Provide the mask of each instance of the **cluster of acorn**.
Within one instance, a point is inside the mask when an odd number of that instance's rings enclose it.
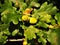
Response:
[[[22,21],[29,21],[29,23],[33,24],[37,23],[37,19],[33,17],[30,17],[31,14],[30,14],[33,9],[32,8],[28,8],[24,11],[23,12]]]
[[[33,17],[30,17],[31,14],[29,13],[34,9],[30,8],[28,8],[24,11],[23,12],[22,21],[29,21],[30,24],[34,24],[37,23],[37,19]],[[55,26],[50,25],[47,27],[52,28]]]

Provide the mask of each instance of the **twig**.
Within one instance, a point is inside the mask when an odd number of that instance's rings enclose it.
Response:
[[[16,41],[23,41],[25,39],[8,39],[5,41],[13,41],[11,42]]]

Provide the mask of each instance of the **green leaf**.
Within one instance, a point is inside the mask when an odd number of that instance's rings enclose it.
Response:
[[[45,38],[41,37],[38,39],[39,44],[41,41],[43,45],[46,45],[47,42]]]
[[[19,6],[21,11],[25,10],[27,8],[27,4],[26,3],[22,3],[22,1]]]
[[[48,14],[55,15],[56,14],[58,10],[56,6],[55,6],[50,10],[49,9]]]
[[[7,23],[11,20],[9,20],[10,13],[9,9],[7,9],[1,13],[1,17],[2,15],[1,20],[2,21],[5,23]],[[8,18],[8,19],[7,20],[7,18]]]
[[[51,19],[51,24],[54,25],[56,24],[56,21],[53,19]]]
[[[41,13],[41,11],[45,11],[45,10],[47,6],[47,2],[44,2],[41,6],[39,10]]]
[[[7,38],[8,37],[2,34],[4,32],[0,32],[0,43],[4,43],[6,40]]]
[[[1,19],[4,23],[8,23],[13,22],[14,24],[18,24],[19,17],[20,17],[17,13],[15,8],[9,8],[7,9],[3,12],[0,14],[2,15]]]
[[[37,23],[36,26],[41,27],[47,28],[49,25],[45,23],[40,21],[40,22]]]
[[[55,18],[60,26],[60,13],[57,13],[55,16]]]
[[[44,21],[48,23],[51,22],[50,18],[51,20],[51,15],[50,15],[46,12],[40,12],[39,14],[41,22],[42,21]]]
[[[13,3],[18,2],[24,2],[24,0],[11,0]]]
[[[29,6],[30,7],[38,7],[36,8],[40,7],[40,4],[36,2],[32,1]]]
[[[6,9],[8,8],[12,8],[12,2],[9,0],[4,0],[4,4],[1,4],[0,2],[0,8],[1,6],[0,11],[1,12],[2,12]]]
[[[12,32],[12,36],[15,36],[19,31],[20,30],[16,29]]]
[[[0,24],[0,31],[2,31],[6,30],[9,26],[9,24]]]
[[[16,24],[14,25],[18,24],[18,19],[16,17],[12,19],[13,24]]]
[[[53,8],[53,4],[52,3],[48,5],[45,11],[48,12]]]
[[[38,40],[39,44],[41,41],[43,45],[46,45],[47,42],[46,37],[48,37],[44,35],[46,35],[45,31],[40,30],[37,34],[39,36]]]
[[[34,2],[39,2],[36,0],[25,0],[25,2],[27,5],[31,5],[29,4],[33,1]]]
[[[1,20],[4,22],[6,22],[7,18],[5,14],[2,18],[1,16]]]
[[[24,25],[19,25],[23,28],[21,29],[27,29],[28,27]]]
[[[45,34],[42,33],[45,33],[41,30],[36,34],[40,37],[41,37]]]
[[[9,35],[11,34],[8,29],[7,29],[3,31],[4,34]]]
[[[30,26],[26,29],[28,30],[25,30],[24,34],[25,38],[30,39],[28,40],[32,40],[34,38],[35,40],[36,37],[35,32],[36,34],[39,30],[33,27],[34,26]]]
[[[23,21],[20,19],[22,19],[22,15],[18,15],[17,18],[18,16],[19,21]]]
[[[56,45],[57,43],[57,33],[54,31],[47,31],[49,32],[47,36],[47,40],[53,45]]]

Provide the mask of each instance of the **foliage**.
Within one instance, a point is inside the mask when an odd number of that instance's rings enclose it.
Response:
[[[51,45],[57,45],[57,37],[58,39],[57,32],[59,31],[57,31],[60,25],[60,13],[56,11],[58,11],[58,10],[56,6],[52,6],[54,5],[52,3],[48,4],[48,2],[45,2],[41,5],[39,4],[37,0],[24,0],[26,1],[22,0],[4,0],[4,2],[2,5],[0,2],[0,14],[1,12],[0,16],[1,14],[0,28],[0,43],[5,44],[8,37],[8,36],[12,35],[13,36],[22,34],[22,36],[24,36],[26,40],[28,45],[35,45],[35,41],[33,40],[37,40],[38,43],[43,43],[41,44],[46,45],[47,41],[51,43]],[[13,27],[15,28],[13,29],[12,30],[12,34],[10,31],[10,25],[11,21],[14,25],[19,25],[18,28]]]

